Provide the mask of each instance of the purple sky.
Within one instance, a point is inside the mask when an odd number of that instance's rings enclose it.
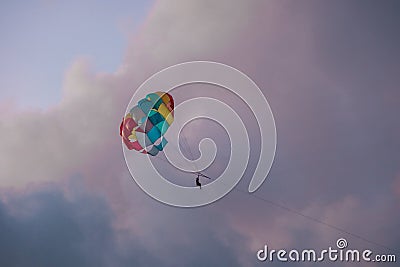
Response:
[[[0,142],[0,266],[246,266],[281,266],[277,262],[258,264],[255,253],[266,244],[273,248],[323,249],[334,245],[338,238],[345,237],[352,248],[370,249],[377,253],[394,253],[400,258],[400,126],[399,25],[400,4],[395,1],[240,1],[234,5],[229,1],[162,1],[154,3],[130,1],[102,5],[43,1],[26,4],[2,4],[0,34],[5,37],[1,45]],[[252,145],[249,166],[237,189],[212,205],[193,209],[183,209],[166,206],[147,196],[132,180],[124,162],[118,131],[120,120],[135,89],[152,74],[168,66],[189,60],[211,60],[228,64],[244,72],[256,82],[268,100],[275,117],[278,140],[276,158],[267,180],[254,195],[244,193],[257,162],[259,138],[254,119],[247,107],[224,90],[205,86],[192,86],[176,91],[178,101],[198,96],[213,96],[235,107],[246,122]],[[192,124],[190,141],[196,148],[197,141],[206,135],[214,136],[220,152],[211,173],[217,175],[226,162],[229,149],[221,129],[205,121]],[[255,195],[352,233],[347,234],[254,197]],[[186,184],[185,176],[160,163],[159,167],[179,183]],[[379,245],[373,244],[354,236],[355,234]]]
[[[35,107],[45,108],[59,102],[61,98],[61,90],[66,69],[79,57],[89,58],[96,71],[114,72],[118,67],[122,60],[127,42],[132,34],[136,33],[149,11],[153,1],[118,1],[118,3],[91,1],[68,1],[68,2],[48,0],[39,1],[35,0],[30,1],[1,3],[0,20],[2,25],[0,32],[2,41],[0,45],[0,55],[2,62],[0,69],[0,84],[1,90],[0,97],[14,100],[20,108]]]

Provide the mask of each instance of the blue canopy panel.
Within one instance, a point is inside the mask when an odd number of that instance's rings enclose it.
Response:
[[[158,109],[158,108],[163,102],[162,98],[157,94],[155,93],[151,93],[147,95],[146,98],[148,100],[153,104],[152,109]]]
[[[160,144],[154,146],[158,147],[156,148],[159,149],[161,152],[167,144],[168,143],[167,139],[166,139],[163,137],[162,136]]]
[[[162,135],[164,135],[168,129],[169,128],[169,124],[165,121],[161,122],[155,125],[160,131]]]
[[[151,110],[148,114],[149,117],[148,117],[150,121],[151,121],[153,125],[157,125],[158,123],[166,121],[165,120],[165,119],[159,112],[155,110]]]
[[[153,144],[161,137],[161,133],[159,129],[156,127],[152,127],[151,130],[146,133],[149,139]]]

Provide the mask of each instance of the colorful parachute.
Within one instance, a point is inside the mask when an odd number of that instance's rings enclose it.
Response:
[[[120,126],[120,134],[123,141],[129,150],[136,150],[142,153],[146,153],[154,156],[164,149],[164,148],[168,142],[164,137],[164,135],[173,121],[174,100],[170,94],[163,92],[149,93],[145,98],[139,100],[137,105],[132,108],[129,113],[125,115]]]

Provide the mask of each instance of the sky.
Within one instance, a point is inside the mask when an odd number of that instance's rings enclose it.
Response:
[[[370,249],[376,253],[400,255],[400,138],[399,46],[399,3],[395,1],[236,1],[169,1],[117,1],[106,3],[88,2],[29,1],[25,3],[1,3],[1,16],[0,121],[0,266],[256,266],[309,265],[305,263],[259,263],[255,255],[266,243],[270,248],[324,249],[335,244],[338,238],[346,238],[351,248]],[[124,161],[118,129],[120,121],[135,90],[150,76],[166,67],[191,60],[210,60],[230,65],[245,73],[258,85],[270,104],[275,119],[278,143],[274,163],[266,181],[254,194],[247,193],[248,184],[258,161],[260,138],[254,116],[242,102],[221,88],[201,85],[185,86],[174,91],[178,102],[198,96],[211,96],[231,105],[243,118],[251,140],[250,162],[240,183],[225,198],[204,207],[189,209],[171,207],[156,201],[144,193],[132,179]],[[188,124],[188,138],[194,149],[201,138],[210,137],[217,143],[219,155],[208,173],[218,177],[226,164],[230,148],[221,128],[207,121]],[[160,161],[156,167],[178,184],[188,184],[186,176]],[[353,263],[325,263],[331,266],[349,266]],[[367,266],[381,266],[377,262]]]
[[[0,11],[2,28],[0,29],[2,38],[0,55],[3,62],[0,69],[1,93],[2,98],[11,99],[21,108],[46,108],[59,102],[61,98],[61,90],[64,79],[65,70],[79,57],[89,58],[97,72],[114,72],[122,61],[126,44],[131,35],[136,33],[154,1],[118,1],[117,3],[92,1],[71,1],[67,2],[50,0],[36,1],[29,1],[21,2],[4,2]]]

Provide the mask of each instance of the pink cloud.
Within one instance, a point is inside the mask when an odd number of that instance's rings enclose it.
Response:
[[[26,111],[12,110],[8,105],[1,105],[0,174],[2,187],[8,190],[22,190],[48,183],[61,183],[67,197],[74,198],[75,187],[69,187],[68,182],[75,174],[84,178],[83,188],[104,196],[115,214],[113,225],[121,241],[131,234],[152,251],[166,247],[159,255],[166,258],[177,247],[188,247],[194,243],[193,238],[201,238],[201,233],[193,234],[197,226],[231,248],[239,258],[254,252],[267,242],[276,247],[304,246],[332,244],[341,233],[262,203],[254,203],[251,195],[242,196],[234,192],[211,206],[186,212],[159,204],[141,191],[131,179],[123,159],[118,127],[130,97],[138,86],[153,73],[173,64],[195,59],[220,61],[234,66],[250,75],[265,92],[277,117],[278,135],[282,133],[278,146],[280,161],[275,164],[275,180],[267,181],[264,193],[273,199],[305,214],[375,240],[395,242],[396,235],[390,236],[396,225],[395,209],[385,201],[385,192],[375,192],[369,183],[365,188],[371,191],[370,200],[360,197],[359,192],[352,194],[351,190],[357,190],[364,177],[358,165],[350,170],[344,161],[354,160],[353,155],[345,154],[340,137],[348,133],[338,126],[360,123],[361,114],[355,114],[357,100],[346,89],[338,92],[334,89],[342,84],[332,78],[321,65],[319,58],[317,31],[312,26],[316,23],[312,9],[300,12],[297,5],[289,7],[285,2],[241,2],[235,5],[230,2],[168,2],[160,1],[155,6],[138,35],[133,37],[122,66],[114,73],[94,73],[86,59],[78,59],[66,72],[63,89],[63,98],[59,104],[46,111]],[[393,186],[396,195],[400,197],[400,175]],[[389,227],[382,235],[378,230],[383,227]],[[244,266],[248,265],[246,258],[240,259]],[[237,237],[242,243],[231,241]],[[160,242],[160,234],[166,241]]]

